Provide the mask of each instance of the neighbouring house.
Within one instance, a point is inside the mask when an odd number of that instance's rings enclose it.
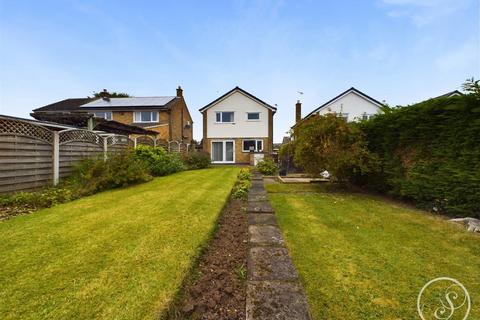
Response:
[[[329,113],[335,113],[349,121],[353,121],[367,119],[381,112],[381,110],[384,105],[380,102],[357,89],[353,87],[350,88],[315,109],[302,119],[304,119],[306,119],[315,114],[323,115]],[[296,123],[301,120],[301,105],[300,101],[297,101],[296,108]]]
[[[183,96],[183,90],[178,86],[175,96],[133,97],[111,98],[106,96],[102,98],[91,98],[69,99],[64,100],[33,110],[32,116],[53,113],[68,114],[89,113],[106,120],[113,120],[125,124],[140,127],[148,130],[157,132],[157,139],[161,139],[167,141],[175,141],[187,143],[191,143],[193,139],[193,122],[189,111]]]
[[[435,97],[434,99],[439,98],[448,98],[458,96],[463,96],[464,94],[458,90],[454,90],[454,91],[449,92],[445,94]]]
[[[270,155],[273,150],[273,117],[276,112],[276,108],[268,104],[239,87],[236,87],[205,106],[199,110],[203,116],[203,149],[211,154],[212,163],[249,164],[254,164],[265,155]]]

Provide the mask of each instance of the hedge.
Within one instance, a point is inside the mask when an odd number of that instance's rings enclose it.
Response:
[[[367,121],[361,122],[360,126],[366,135],[369,149],[379,155],[381,160],[381,169],[379,173],[364,175],[357,181],[374,190],[411,200],[421,206],[443,214],[454,216],[467,216],[480,217],[480,101],[478,96],[471,94],[458,97],[431,99],[411,106],[394,108],[391,112],[379,115]]]

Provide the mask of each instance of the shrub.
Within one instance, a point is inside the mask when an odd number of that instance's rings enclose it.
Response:
[[[185,170],[185,166],[178,155],[173,153],[169,154],[161,147],[152,147],[143,145],[139,145],[135,150],[135,158],[147,164],[150,174],[156,176],[163,176],[184,170]]]
[[[99,159],[84,159],[77,164],[71,177],[67,183],[81,195],[89,195],[103,190],[126,186],[133,184],[151,180],[148,164],[137,158],[133,152],[126,152],[111,154],[107,160]]]
[[[420,206],[438,212],[455,216],[473,216],[480,217],[480,144],[478,143],[480,135],[480,105],[475,94],[457,97],[431,99],[411,106],[395,108],[388,114],[379,115],[361,124],[361,127],[367,138],[369,149],[380,156],[381,171],[364,176],[359,182],[371,189],[407,199],[412,200]]]
[[[329,172],[332,181],[345,182],[353,180],[356,176],[377,170],[378,164],[377,157],[367,149],[366,142],[363,132],[359,129],[357,125],[347,123],[344,119],[333,114],[328,114],[323,116],[319,115],[313,116],[303,121],[295,128],[293,145],[294,153],[294,161],[296,165],[302,167],[307,173],[318,176],[325,170]]]
[[[209,153],[201,151],[197,151],[199,152],[190,152],[182,156],[182,160],[184,164],[188,170],[199,169],[207,168],[211,165],[210,155]]]
[[[266,157],[268,158],[266,158],[262,160],[257,163],[256,167],[259,171],[261,173],[264,175],[272,175],[276,174],[277,170],[278,170],[277,166],[273,160],[273,159]]]
[[[248,192],[250,188],[251,184],[250,179],[251,181],[251,174],[249,169],[242,168],[237,176],[237,180],[232,190],[232,197],[235,199],[241,199],[246,200],[248,196]]]

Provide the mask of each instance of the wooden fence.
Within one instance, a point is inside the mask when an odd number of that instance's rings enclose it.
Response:
[[[33,190],[51,184],[56,184],[60,179],[68,176],[71,172],[74,164],[85,157],[108,157],[109,153],[125,150],[129,142],[126,136],[106,134],[101,135],[91,131],[79,129],[68,129],[60,131],[51,130],[39,124],[18,120],[0,118],[0,193]]]

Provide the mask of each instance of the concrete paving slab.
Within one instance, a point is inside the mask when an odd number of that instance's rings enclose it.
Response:
[[[247,206],[247,211],[249,212],[268,213],[273,213],[274,211],[269,201],[248,201]]]
[[[246,320],[309,320],[311,319],[306,298],[304,294],[301,286],[297,281],[293,282],[273,281],[247,281],[246,316]]]
[[[248,260],[248,280],[286,280],[286,281],[298,279],[298,275],[292,262],[288,254],[288,249],[281,247],[255,247],[249,249]]]
[[[268,194],[265,192],[256,192],[258,193],[253,192],[255,193],[249,193],[248,197],[248,201],[268,201]]]
[[[270,225],[277,226],[277,224],[276,219],[274,214],[264,213],[249,213],[247,216],[249,226],[250,225]]]
[[[255,245],[283,245],[284,241],[283,237],[279,228],[275,226],[267,225],[250,225],[248,229],[249,232],[250,244]]]

